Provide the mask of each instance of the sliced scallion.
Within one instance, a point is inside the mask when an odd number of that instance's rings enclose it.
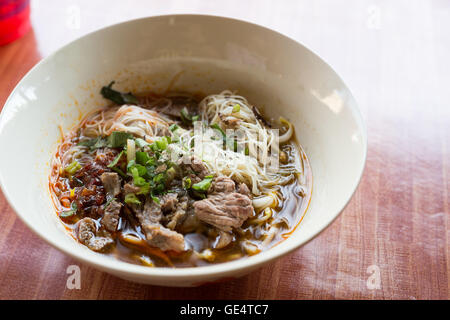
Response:
[[[141,203],[141,202],[134,193],[130,193],[125,196],[124,202],[128,204],[135,204],[140,205]]]

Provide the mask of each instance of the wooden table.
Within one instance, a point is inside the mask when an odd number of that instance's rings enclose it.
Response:
[[[18,219],[0,192],[0,299],[7,299],[186,299],[223,298],[240,299],[449,299],[449,255],[450,100],[450,4],[447,0],[435,1],[376,1],[372,0],[330,1],[131,1],[121,2],[80,0],[60,1],[41,0],[32,2],[32,18],[34,29],[20,40],[0,48],[0,107],[23,75],[37,62],[62,45],[86,33],[104,26],[137,17],[171,13],[203,13],[234,17],[264,25],[298,40],[321,56],[341,75],[353,92],[367,123],[369,144],[366,169],[358,190],[341,216],[317,238],[288,256],[240,280],[197,288],[164,288],[131,283],[81,265],[81,290],[66,289],[66,268],[76,262],[45,243],[27,229]],[[379,288],[366,282],[378,272],[380,276]]]

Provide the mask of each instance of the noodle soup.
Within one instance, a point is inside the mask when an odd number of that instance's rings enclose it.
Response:
[[[189,267],[224,262],[251,256],[268,249],[288,236],[301,220],[309,201],[311,189],[311,173],[306,155],[293,138],[294,127],[282,117],[277,121],[269,121],[243,97],[229,91],[203,97],[182,93],[170,93],[163,96],[152,94],[139,96],[114,90],[113,83],[101,89],[102,96],[111,101],[111,105],[95,110],[86,116],[63,140],[53,158],[50,179],[50,188],[58,215],[73,237],[91,250],[116,257],[121,260],[153,267]]]

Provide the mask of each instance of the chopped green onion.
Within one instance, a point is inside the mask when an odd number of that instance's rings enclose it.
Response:
[[[107,167],[111,168],[116,166],[117,164],[124,152],[124,150],[122,150],[114,159]]]
[[[158,194],[163,192],[165,188],[165,187],[164,183],[159,183],[161,184],[157,184],[156,187],[154,187],[153,191]]]
[[[135,162],[137,161],[133,160],[127,163],[127,171],[131,171],[129,170],[137,163]]]
[[[132,173],[133,179],[133,183],[137,186],[142,186],[146,185],[146,183],[145,179],[141,177],[141,175],[145,175],[147,170],[146,169],[146,168],[140,165],[135,165],[130,168],[130,172]]]
[[[141,202],[134,193],[130,193],[125,196],[124,202],[128,204],[135,204],[140,205],[141,203]]]
[[[76,173],[76,172],[82,168],[80,164],[76,161],[73,161],[73,162],[64,168],[65,172],[66,172],[70,175],[72,175]]]
[[[192,183],[190,178],[189,177],[185,177],[183,181],[183,188],[186,189],[190,189]]]
[[[166,149],[168,144],[169,144],[167,137],[163,137],[160,139],[155,141],[155,143],[158,149],[162,151]]]
[[[176,175],[176,171],[174,167],[169,168],[166,172],[166,177],[167,175],[166,181],[169,183],[174,179]]]
[[[135,160],[135,152],[136,154],[135,141],[132,139],[127,139],[127,162],[132,161],[130,160]]]
[[[173,124],[169,126],[169,130],[172,132],[176,131],[179,127],[178,125],[174,123],[175,124]]]
[[[140,187],[140,191],[137,194],[139,195],[144,194],[144,195],[149,193],[151,188],[149,183],[146,183],[146,184]]]
[[[160,203],[160,199],[157,197],[152,193],[151,192],[151,196],[152,200],[158,204]]]
[[[153,177],[153,181],[155,184],[162,183],[165,181],[165,177],[164,173],[161,173],[157,174],[157,175]]]
[[[213,178],[213,176],[206,176],[203,180],[197,183],[192,185],[192,189],[196,191],[205,192],[208,190],[211,185]]]
[[[147,152],[137,151],[136,154],[136,161],[137,163],[142,165],[146,165],[148,161],[152,160],[151,159],[148,154]]]
[[[180,112],[181,120],[182,118],[183,123],[187,124],[191,124],[192,122],[192,118],[190,114],[188,112],[186,107],[184,107]]]
[[[235,104],[233,107],[232,112],[235,113],[239,112],[240,110],[240,105],[239,104]]]
[[[139,148],[142,148],[150,144],[144,140],[140,138],[136,138],[135,140],[136,144]]]
[[[147,166],[155,166],[157,161],[156,158],[152,157],[144,164]]]
[[[147,169],[143,165],[139,164],[136,164],[135,160],[131,160],[128,164],[127,167],[127,171],[132,172],[132,169],[136,169],[138,173],[139,176],[143,176],[147,173]]]

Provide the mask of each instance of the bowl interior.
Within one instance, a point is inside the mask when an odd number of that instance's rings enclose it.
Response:
[[[189,285],[222,277],[237,276],[296,248],[316,235],[336,217],[350,198],[359,181],[364,165],[366,150],[365,129],[356,105],[348,89],[331,68],[310,51],[294,41],[270,30],[237,20],[207,16],[181,15],[148,18],[127,22],[97,31],[71,43],[44,60],[31,70],[17,86],[4,106],[0,120],[0,144],[5,151],[0,159],[0,183],[7,198],[23,221],[49,243],[71,255],[104,270],[135,281],[169,285]],[[295,135],[309,158],[313,173],[313,191],[310,206],[302,222],[289,239],[271,249],[250,258],[219,265],[190,269],[151,269],[122,262],[92,252],[77,243],[67,234],[55,213],[48,189],[48,178],[51,158],[61,137],[59,125],[66,133],[89,111],[106,103],[99,94],[100,88],[114,79],[118,89],[135,92],[177,90],[207,94],[229,89],[234,90],[262,109],[266,116],[277,119],[281,114],[295,125]]]

